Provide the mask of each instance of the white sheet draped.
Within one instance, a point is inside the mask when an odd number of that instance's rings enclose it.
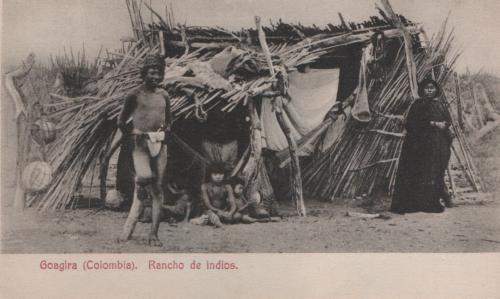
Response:
[[[284,117],[290,128],[292,136],[296,141],[319,125],[323,120],[326,114],[335,102],[338,89],[339,73],[339,69],[311,69],[306,73],[294,72],[289,75],[289,90],[292,100],[284,109]],[[262,130],[264,141],[264,146],[272,150],[282,150],[288,146],[286,139],[280,128],[272,107],[271,99],[263,99],[261,114]]]

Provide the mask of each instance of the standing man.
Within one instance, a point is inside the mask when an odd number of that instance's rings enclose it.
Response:
[[[141,72],[143,83],[126,98],[124,106],[118,120],[118,126],[124,135],[130,135],[134,140],[134,148],[132,154],[134,167],[136,176],[135,181],[136,186],[132,206],[120,237],[119,241],[125,241],[130,238],[140,215],[144,207],[144,201],[150,193],[152,199],[152,222],[148,242],[151,246],[163,246],[158,237],[158,232],[160,221],[161,206],[163,202],[163,191],[162,184],[167,164],[167,148],[166,141],[170,132],[172,120],[170,110],[170,102],[168,93],[160,87],[164,74],[164,61],[160,56],[151,55],[146,57]]]

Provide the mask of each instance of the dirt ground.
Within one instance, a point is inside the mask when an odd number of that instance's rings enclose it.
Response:
[[[346,210],[364,212],[361,207],[349,207],[310,200],[306,200],[309,216],[304,218],[294,216],[293,207],[281,205],[281,210],[284,217],[282,222],[229,225],[219,229],[188,224],[171,225],[167,223],[161,223],[159,235],[164,245],[158,248],[148,247],[146,239],[150,224],[139,223],[132,239],[126,243],[116,243],[115,240],[128,214],[106,210],[84,209],[73,210],[65,213],[40,215],[30,208],[21,215],[13,213],[11,206],[14,183],[13,176],[14,162],[7,156],[13,152],[12,142],[2,144],[2,164],[1,232],[1,249],[3,253],[135,253],[162,252],[353,252],[500,252],[500,193],[496,186],[500,186],[500,135],[498,129],[480,143],[475,145],[478,165],[492,196],[477,196],[457,199],[458,206],[447,210],[441,214],[420,213],[401,215],[387,213],[388,219],[366,219],[346,216]]]
[[[146,240],[149,224],[139,224],[132,240],[126,243],[116,243],[114,239],[125,221],[126,213],[103,211],[97,213],[87,210],[72,211],[62,216],[41,216],[30,210],[24,216],[17,216],[4,208],[3,220],[2,253],[134,253],[157,252],[407,252],[491,252],[500,251],[500,207],[497,202],[481,205],[463,205],[449,210],[442,214],[428,214],[420,213],[402,216],[390,214],[391,219],[364,219],[344,217],[342,207],[325,204],[308,202],[311,216],[306,218],[286,217],[281,223],[259,223],[248,225],[232,225],[219,229],[188,224],[173,226],[162,222],[159,235],[164,245],[158,248],[148,246]]]

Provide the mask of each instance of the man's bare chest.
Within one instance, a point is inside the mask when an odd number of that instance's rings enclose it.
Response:
[[[165,99],[163,95],[159,93],[152,93],[150,94],[139,94],[137,98],[137,105],[136,109],[141,110],[157,110],[163,113],[166,106],[166,102]]]

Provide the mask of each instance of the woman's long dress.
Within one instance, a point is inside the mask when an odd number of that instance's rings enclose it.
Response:
[[[440,198],[445,196],[445,188],[444,177],[450,157],[450,152],[452,137],[448,128],[440,129],[430,125],[431,121],[440,122],[444,121],[451,123],[449,114],[436,99],[418,99],[412,104],[405,123],[407,133],[402,148],[391,207],[391,212],[402,213],[408,213],[421,211],[426,212],[441,212],[445,209],[440,203]]]

